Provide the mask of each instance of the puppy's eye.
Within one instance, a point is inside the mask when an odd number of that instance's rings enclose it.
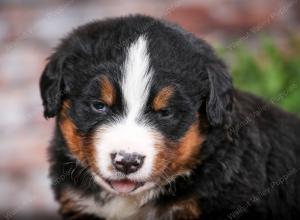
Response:
[[[91,107],[95,112],[102,113],[107,113],[108,109],[108,106],[102,102],[100,101],[95,101],[91,103]]]
[[[168,119],[174,116],[174,111],[172,109],[168,108],[164,109],[162,109],[157,112],[157,113],[159,117],[164,119]]]

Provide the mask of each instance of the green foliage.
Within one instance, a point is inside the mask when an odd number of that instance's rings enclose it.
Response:
[[[271,101],[289,111],[300,115],[300,41],[292,38],[287,45],[285,45],[284,49],[280,49],[273,41],[267,38],[263,38],[256,49],[256,53],[252,48],[246,46],[235,48],[231,50],[220,50],[221,57],[233,64],[230,67],[234,83],[236,87],[242,90],[251,92],[268,100]]]

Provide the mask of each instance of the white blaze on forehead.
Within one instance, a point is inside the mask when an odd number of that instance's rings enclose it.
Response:
[[[108,125],[100,127],[96,135],[96,148],[98,156],[98,161],[100,172],[105,178],[116,179],[119,177],[114,170],[108,168],[112,167],[110,154],[122,151],[129,153],[137,153],[146,157],[141,168],[136,172],[129,175],[128,177],[134,180],[142,180],[150,176],[154,162],[154,158],[156,154],[155,149],[156,139],[157,141],[156,133],[145,121],[140,120],[149,95],[149,90],[152,74],[149,55],[147,49],[147,40],[145,36],[140,36],[136,41],[131,44],[127,50],[126,58],[123,64],[122,69],[123,78],[121,83],[121,87],[126,110],[124,115],[116,121]]]
[[[145,36],[141,36],[128,48],[127,56],[125,62],[123,66],[123,73],[122,90],[126,105],[128,113],[128,118],[131,119],[136,118],[142,111],[143,107],[146,103],[149,93],[149,86],[151,79],[152,73],[149,65],[150,61],[149,55],[147,51],[147,41]]]

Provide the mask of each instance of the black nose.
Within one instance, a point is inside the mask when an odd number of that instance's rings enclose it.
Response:
[[[128,174],[136,172],[136,171],[142,167],[144,160],[145,156],[135,153],[127,153],[123,151],[120,152],[111,154],[112,163],[116,170],[117,170],[125,174]]]

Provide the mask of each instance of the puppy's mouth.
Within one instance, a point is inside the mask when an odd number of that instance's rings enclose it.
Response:
[[[109,185],[116,191],[119,193],[129,193],[134,191],[141,187],[146,183],[142,182],[135,182],[131,180],[127,179],[123,179],[121,180],[106,180]]]
[[[157,186],[157,183],[156,183],[152,181],[140,181],[128,179],[129,178],[115,179],[103,178],[102,176],[98,174],[99,175],[94,175],[95,179],[95,181],[103,187],[109,192],[121,195],[132,195],[137,194],[155,187]]]

